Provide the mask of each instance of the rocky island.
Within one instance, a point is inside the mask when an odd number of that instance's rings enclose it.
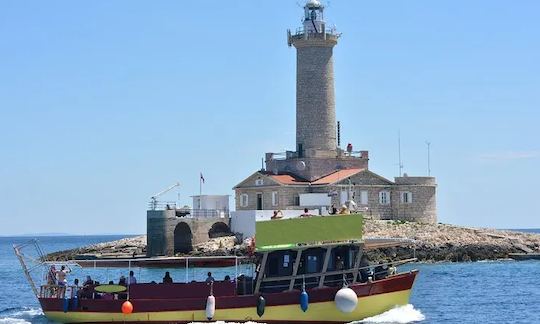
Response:
[[[421,262],[439,262],[444,261],[455,262],[506,259],[510,253],[540,253],[540,234],[526,233],[514,231],[479,228],[472,228],[446,224],[426,224],[411,222],[376,220],[365,219],[364,238],[397,238],[411,240],[402,247],[380,249],[369,251],[370,258],[374,260],[383,259],[416,257]],[[96,244],[80,248],[52,253],[48,255],[48,260],[65,260],[90,257],[99,258],[132,257],[144,257],[146,250],[146,236],[142,235],[109,242]],[[238,236],[227,236],[209,240],[208,242],[194,246],[194,250],[188,255],[193,256],[240,255],[245,255],[247,243]]]

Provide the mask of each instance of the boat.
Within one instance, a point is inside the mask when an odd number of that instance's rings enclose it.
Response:
[[[92,294],[82,297],[80,287],[69,286],[65,288],[54,285],[34,285],[32,270],[25,261],[24,246],[14,246],[15,252],[47,318],[58,323],[185,323],[210,321],[280,323],[346,323],[377,315],[398,306],[408,304],[414,282],[419,271],[394,272],[395,268],[414,259],[410,259],[366,266],[365,252],[371,249],[398,245],[398,242],[378,240],[372,241],[362,239],[363,215],[353,214],[263,221],[256,224],[256,234],[250,249],[250,255],[245,257],[221,257],[228,260],[234,260],[236,268],[241,264],[250,264],[254,270],[252,275],[236,275],[232,280],[188,281],[173,283],[139,283],[126,285],[124,289],[116,285],[93,287]],[[109,299],[99,298],[102,292],[114,292],[114,298]],[[132,268],[138,260],[128,261],[128,270]],[[44,267],[49,267],[52,263],[41,261]],[[76,264],[82,260],[71,260],[70,265]],[[99,266],[100,260],[95,260],[94,266]],[[185,258],[185,267],[191,259]]]
[[[509,257],[512,259],[519,261],[530,260],[540,260],[540,253],[509,253]]]

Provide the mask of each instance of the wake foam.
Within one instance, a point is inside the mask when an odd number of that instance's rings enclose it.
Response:
[[[38,323],[45,323],[47,322],[40,308],[35,308],[26,307],[22,308],[11,308],[0,311],[0,324],[15,324]]]
[[[370,317],[358,322],[352,322],[355,323],[392,323],[399,324],[412,323],[421,321],[425,320],[425,316],[418,310],[414,308],[412,304],[407,304],[409,305],[399,306],[394,308],[381,314],[371,317]]]

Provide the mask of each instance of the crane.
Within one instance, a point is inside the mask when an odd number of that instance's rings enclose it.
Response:
[[[181,183],[177,182],[175,183],[163,190],[158,193],[154,194],[151,198],[151,202],[152,210],[156,210],[157,206],[157,198],[162,195],[166,193],[179,186],[181,185],[179,184]]]

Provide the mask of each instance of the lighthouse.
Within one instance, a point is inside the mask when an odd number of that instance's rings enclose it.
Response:
[[[304,7],[303,26],[292,33],[288,30],[288,45],[296,48],[297,69],[296,74],[296,150],[298,158],[329,158],[337,156],[336,121],[334,85],[333,47],[338,43],[339,34],[333,29],[327,28],[324,16],[324,7],[318,0],[308,0]]]
[[[345,150],[340,147],[339,133],[336,118],[334,83],[333,51],[341,35],[333,28],[329,28],[325,19],[325,7],[317,0],[307,0],[303,8],[302,25],[294,31],[287,30],[288,45],[296,50],[296,149],[283,152],[266,152],[265,165],[235,186],[237,218],[232,224],[239,224],[238,231],[244,228],[242,224],[260,219],[260,215],[271,215],[279,209],[289,216],[300,215],[306,209],[324,215],[335,208],[345,204],[374,218],[437,223],[436,198],[436,181],[434,177],[402,176],[390,180],[369,170],[369,152],[365,150],[354,150],[358,143],[348,143]],[[363,121],[351,121],[352,128],[345,133],[360,132]]]
[[[360,169],[367,169],[369,159],[367,151],[352,152],[352,145],[351,150],[346,152],[339,147],[336,120],[336,115],[334,81],[334,66],[333,51],[341,35],[333,28],[328,27],[325,18],[325,8],[319,0],[307,0],[303,9],[302,26],[293,31],[287,30],[287,36],[288,46],[296,48],[296,150],[283,153],[266,153],[266,170],[275,174],[285,173],[294,175],[311,182],[339,170],[355,168]]]

